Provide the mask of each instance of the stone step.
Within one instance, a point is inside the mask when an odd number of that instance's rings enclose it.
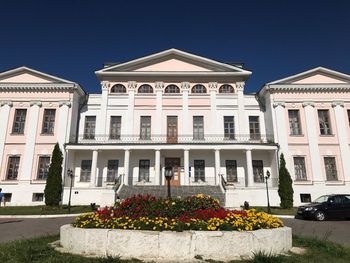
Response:
[[[171,195],[173,198],[178,197],[185,197],[200,194],[208,195],[219,200],[221,205],[225,205],[225,195],[221,190],[220,186],[171,186]],[[118,192],[118,194],[121,199],[125,199],[134,195],[139,195],[137,194],[145,195],[149,195],[166,198],[167,196],[167,186],[146,186],[142,185],[142,186],[138,185],[136,186],[122,185]]]

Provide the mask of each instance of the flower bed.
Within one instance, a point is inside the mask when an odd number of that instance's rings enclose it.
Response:
[[[158,199],[152,196],[134,196],[123,201],[112,208],[107,207],[100,209],[94,213],[85,214],[77,218],[73,223],[73,227],[84,228],[123,229],[130,230],[143,230],[162,231],[166,230],[173,231],[197,230],[202,231],[249,231],[261,229],[267,229],[283,227],[282,220],[262,212],[257,212],[253,210],[238,211],[234,210],[228,210],[220,206],[220,203],[215,199],[200,194],[195,196],[179,199],[167,200],[169,199]]]

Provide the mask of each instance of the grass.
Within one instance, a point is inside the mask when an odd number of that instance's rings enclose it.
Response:
[[[295,207],[288,209],[284,209],[280,207],[271,207],[271,214],[276,215],[296,215],[297,213],[297,207]],[[267,212],[267,207],[263,207],[257,206],[255,207],[249,207],[252,209],[257,209],[255,210],[259,211]]]
[[[9,206],[5,207],[0,207],[0,215],[41,215],[60,214],[68,214],[68,207],[66,206],[55,207],[41,206]],[[71,213],[82,213],[94,211],[93,210],[91,206],[72,206],[71,209]]]
[[[0,244],[0,256],[1,262],[16,263],[20,263],[25,262],[29,263],[33,262],[54,263],[62,262],[69,263],[100,263],[104,262],[117,263],[131,263],[142,262],[138,260],[123,260],[116,258],[88,258],[60,253],[51,248],[48,243],[58,240],[59,236],[49,236],[45,237],[15,241],[3,244]],[[308,249],[305,255],[294,255],[275,256],[260,254],[256,254],[254,259],[246,261],[230,261],[233,262],[242,262],[246,263],[250,262],[255,263],[330,263],[346,263],[350,262],[350,248],[346,247],[324,240],[294,236],[293,239],[293,246],[304,247]],[[219,261],[209,260],[203,260],[203,262],[214,263]],[[198,255],[197,259],[202,259]]]

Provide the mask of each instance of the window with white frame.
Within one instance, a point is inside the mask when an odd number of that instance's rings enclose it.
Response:
[[[235,129],[234,120],[234,116],[224,116],[224,137],[227,139],[235,139]]]
[[[297,157],[293,157],[294,165],[295,176],[295,180],[299,181],[303,181],[307,180],[307,177],[305,163],[305,157],[299,156],[295,156]]]
[[[121,131],[121,116],[111,116],[110,119],[110,139],[120,139]]]
[[[250,139],[253,140],[260,140],[261,137],[260,130],[259,116],[249,116],[249,121]]]
[[[235,160],[226,160],[226,176],[227,182],[237,182],[237,161]]]
[[[231,85],[227,84],[222,84],[224,85],[221,85],[219,89],[219,93],[234,93],[234,89]]]
[[[254,181],[255,182],[259,183],[263,183],[264,181],[263,165],[263,161],[261,160],[252,160],[253,171]]]
[[[173,94],[180,93],[180,90],[178,86],[173,84],[169,84],[171,85],[168,85],[165,89],[164,93],[168,93]]]
[[[43,202],[44,200],[44,193],[33,193],[32,200],[34,202]]]
[[[150,85],[146,84],[144,84],[140,86],[138,90],[138,93],[153,93],[153,89]]]
[[[80,181],[81,182],[90,182],[91,178],[91,174],[92,160],[82,160],[81,163]]]
[[[196,182],[200,181],[205,182],[205,160],[194,160],[194,176],[195,182]]]
[[[50,156],[40,156],[39,158],[38,165],[37,176],[37,180],[46,180],[47,178],[50,165]]]
[[[146,140],[150,140],[151,138],[151,116],[141,116],[140,119],[140,139]]]
[[[204,125],[203,116],[193,116],[193,139],[198,140],[203,140],[204,138]]]
[[[324,157],[324,163],[325,167],[326,179],[328,181],[337,181],[338,179],[336,163],[335,157],[326,156],[328,157]]]
[[[54,134],[55,119],[56,111],[55,109],[44,109],[43,122],[42,130],[42,134]]]
[[[198,93],[196,94],[201,93],[207,93],[207,91],[204,85],[200,84],[197,84],[193,86],[191,90],[192,93]]]
[[[14,120],[12,129],[12,133],[15,134],[24,134],[25,125],[26,119],[27,110],[25,109],[16,109],[15,112],[14,116]]]
[[[149,182],[150,172],[150,160],[139,160],[139,179],[140,183],[142,181]]]
[[[113,86],[112,87],[110,91],[110,93],[126,93],[126,87],[124,85],[120,84],[116,84]]]
[[[18,156],[10,156],[8,159],[8,164],[6,178],[8,180],[17,180],[18,176],[19,167],[20,161],[20,157]]]
[[[107,171],[107,176],[106,181],[109,182],[114,182],[117,177],[118,173],[119,160],[108,160]]]
[[[332,134],[330,121],[329,114],[329,110],[318,110],[319,126],[320,130],[320,134],[323,135],[330,135]]]
[[[96,120],[96,116],[86,116],[85,119],[84,135],[84,139],[95,139],[95,132]]]
[[[288,110],[289,123],[290,131],[290,135],[301,135],[301,128],[300,121],[299,110]]]

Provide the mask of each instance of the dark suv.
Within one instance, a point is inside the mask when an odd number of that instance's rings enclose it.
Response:
[[[350,218],[350,194],[339,194],[335,195],[324,195],[318,198],[311,203],[306,205],[301,206],[298,208],[297,215],[300,218],[309,218],[314,219],[319,221],[323,221],[329,218]]]

